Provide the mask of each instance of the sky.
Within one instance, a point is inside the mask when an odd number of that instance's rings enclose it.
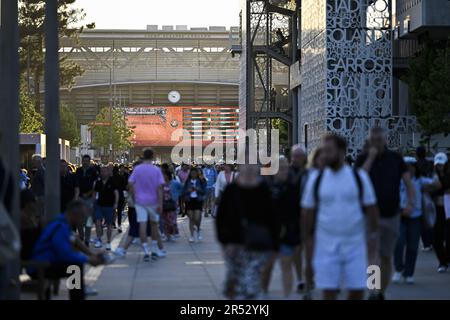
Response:
[[[86,15],[85,23],[96,22],[96,29],[146,29],[146,25],[188,25],[188,27],[227,26],[239,26],[240,0],[76,0],[76,6],[85,9]]]

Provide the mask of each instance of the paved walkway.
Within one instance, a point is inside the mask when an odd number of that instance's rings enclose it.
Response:
[[[225,271],[220,248],[215,239],[213,218],[206,218],[203,222],[203,230],[204,240],[199,243],[190,244],[187,240],[188,234],[188,227],[186,218],[180,218],[179,223],[181,238],[174,243],[165,243],[169,255],[154,262],[143,262],[140,246],[132,245],[125,259],[119,259],[110,265],[88,269],[86,275],[86,282],[96,288],[100,294],[88,299],[93,300],[115,299],[126,300],[139,300],[154,299],[167,300],[171,299],[178,300],[186,299],[199,300],[223,299],[221,292]],[[390,287],[387,298],[392,299],[450,299],[450,273],[440,275],[436,271],[436,259],[433,252],[427,253],[421,253],[417,264],[415,285],[397,284]],[[270,290],[269,299],[282,299],[282,292],[279,266],[274,269]],[[115,249],[126,233],[115,235],[112,245]],[[67,299],[66,290],[62,289],[61,294],[57,299]],[[290,299],[302,299],[300,295],[294,293]]]

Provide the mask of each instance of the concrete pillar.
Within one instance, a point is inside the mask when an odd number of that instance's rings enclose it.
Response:
[[[5,173],[11,177],[12,198],[9,212],[17,228],[20,229],[19,186],[19,131],[19,56],[18,52],[19,40],[18,17],[18,0],[1,0],[0,31],[0,115],[0,153],[1,159],[5,168]],[[0,267],[0,300],[5,299],[20,299],[20,284],[19,280],[20,262],[20,257],[18,257],[7,264]]]

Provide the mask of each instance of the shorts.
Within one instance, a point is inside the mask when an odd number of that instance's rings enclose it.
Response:
[[[295,246],[285,244],[281,244],[279,248],[279,255],[284,256],[293,256],[296,248]]]
[[[136,212],[135,208],[131,207],[128,208],[128,212],[129,230],[128,235],[133,238],[139,238],[139,225],[136,219]],[[147,236],[151,238],[151,230],[150,223],[147,223]]]
[[[135,203],[136,214],[138,223],[143,223],[148,221],[158,223],[160,219],[159,215],[156,211],[156,206],[144,206],[136,204]]]
[[[96,221],[105,219],[106,224],[111,225],[112,225],[114,216],[114,211],[113,207],[109,207],[95,206],[95,219]]]
[[[191,211],[202,210],[203,206],[203,202],[195,198],[190,198],[189,200],[185,202],[186,208],[187,211]]]
[[[395,215],[397,216],[386,218],[380,216],[379,223],[379,253],[381,257],[391,257],[393,256],[396,244],[399,237],[400,227],[400,215]]]
[[[353,242],[341,243],[331,246],[326,242],[316,244],[313,261],[313,265],[315,276],[316,288],[324,290],[335,290],[341,288],[352,290],[363,290],[367,288],[367,249],[365,241],[355,241]]]

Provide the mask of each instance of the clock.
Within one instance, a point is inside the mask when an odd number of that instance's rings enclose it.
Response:
[[[168,96],[168,100],[172,103],[174,104],[178,103],[181,99],[181,94],[177,91],[173,91],[169,92]]]

